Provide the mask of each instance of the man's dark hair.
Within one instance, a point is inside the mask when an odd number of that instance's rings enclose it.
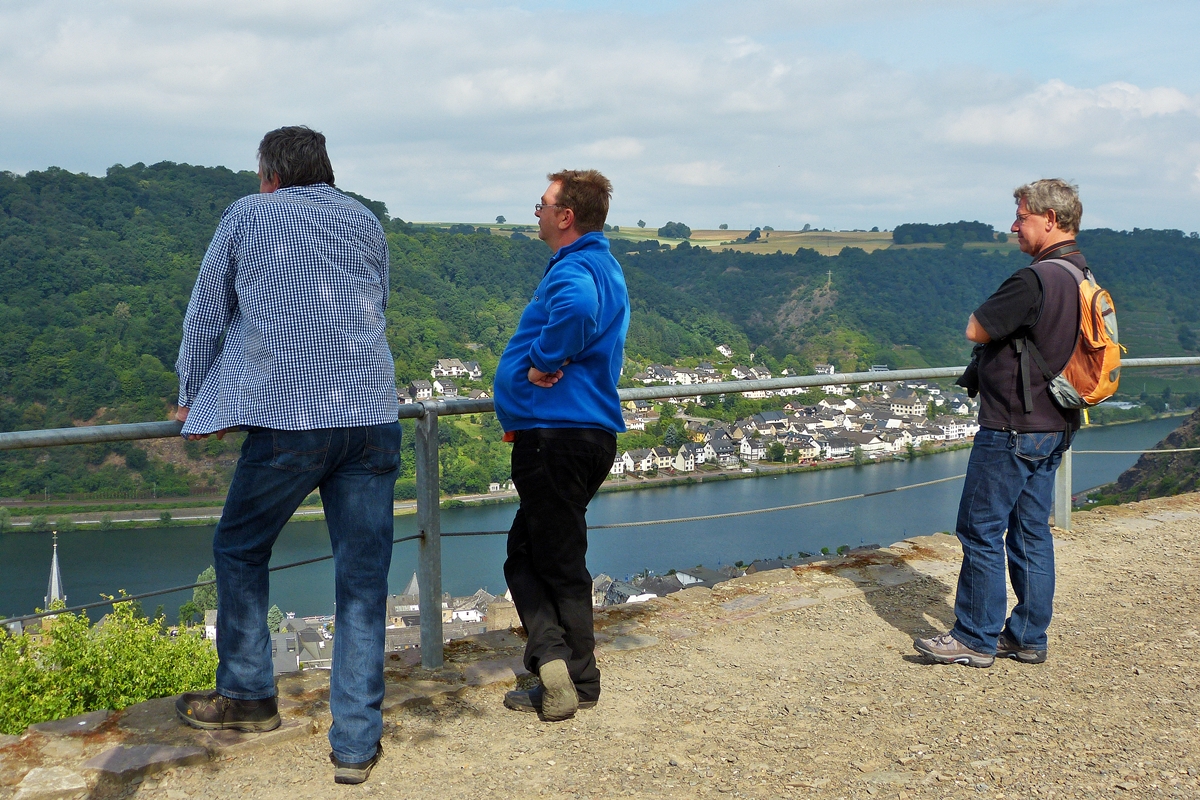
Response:
[[[285,126],[269,132],[263,137],[258,149],[259,167],[265,178],[278,177],[280,187],[303,186],[318,183],[334,184],[334,174],[326,149],[326,140],[324,135],[305,126]]]
[[[547,176],[550,181],[561,183],[561,188],[558,200],[559,205],[573,210],[575,217],[575,227],[582,233],[602,231],[607,215],[613,188],[611,182],[597,170],[563,170]]]

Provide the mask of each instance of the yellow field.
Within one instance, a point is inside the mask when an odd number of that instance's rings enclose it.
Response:
[[[745,238],[751,230],[694,229],[688,242],[693,246],[703,247],[717,251],[726,250],[764,254],[779,252],[792,255],[801,247],[812,249],[823,255],[836,255],[845,247],[856,247],[868,252],[880,249],[903,249],[942,248],[944,244],[932,243],[893,245],[890,232],[826,231],[762,231],[760,241],[748,244],[731,244],[734,240]],[[658,237],[656,227],[639,228],[635,225],[619,225],[620,230],[607,234],[611,238],[618,238],[636,242],[654,240],[673,247],[685,240]],[[490,228],[493,235],[510,236],[516,228],[533,227],[522,232],[531,238],[537,238],[536,226],[506,224],[467,223]],[[965,249],[1016,253],[1018,249],[1013,236],[1006,244],[974,242],[964,244]],[[452,223],[415,223],[438,227],[449,227]]]

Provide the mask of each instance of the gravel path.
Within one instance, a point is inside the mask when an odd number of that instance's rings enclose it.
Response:
[[[397,708],[386,715],[385,758],[362,787],[334,787],[323,735],[224,762],[171,771],[141,783],[137,795],[149,798],[228,797],[288,800],[342,796],[426,798],[643,797],[859,798],[1198,797],[1199,766],[1195,655],[1200,648],[1195,587],[1200,581],[1200,495],[1191,495],[1076,514],[1076,530],[1060,533],[1058,603],[1048,663],[1036,667],[1002,660],[989,669],[927,665],[913,653],[911,639],[950,625],[958,544],[948,536],[923,537],[892,548],[830,564],[758,574],[708,591],[694,590],[605,616],[604,691],[599,707],[565,723],[551,724],[501,708],[503,687],[470,688]]]

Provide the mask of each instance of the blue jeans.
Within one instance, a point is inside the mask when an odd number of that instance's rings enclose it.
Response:
[[[273,545],[283,527],[308,494],[320,488],[335,561],[336,623],[329,702],[334,722],[328,735],[335,756],[346,762],[362,762],[374,756],[382,731],[383,672],[387,585],[393,538],[393,493],[400,460],[401,427],[398,422],[373,426],[295,431],[252,428],[246,438],[213,543],[218,596],[217,647],[219,658],[216,683],[219,693],[235,699],[263,699],[275,696],[270,635],[266,623],[269,590],[268,567]]]
[[[956,624],[951,632],[955,639],[977,652],[995,654],[998,635],[1007,627],[1010,637],[1025,648],[1046,649],[1055,585],[1054,549],[1049,525],[1055,472],[1069,443],[1063,432],[1017,433],[984,428],[975,437],[959,508],[956,532],[964,550],[955,603]],[[1017,603],[1006,622],[1005,556]]]

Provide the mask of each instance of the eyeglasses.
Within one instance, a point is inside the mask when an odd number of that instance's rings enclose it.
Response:
[[[558,204],[550,204],[538,203],[534,205],[535,213],[539,213],[545,208],[570,208],[566,206]]]
[[[1016,222],[1019,224],[1023,224],[1029,217],[1034,215],[1032,212],[1024,214],[1016,213]]]

